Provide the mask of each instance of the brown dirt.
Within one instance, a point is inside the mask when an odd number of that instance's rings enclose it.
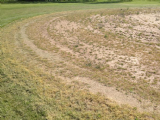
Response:
[[[86,27],[82,22],[70,21],[65,18],[66,15],[55,17],[54,15],[50,15],[45,18],[40,17],[34,18],[34,20],[25,22],[23,26],[20,26],[20,30],[16,36],[20,35],[20,38],[30,49],[36,53],[39,57],[47,59],[50,63],[59,65],[60,67],[54,68],[54,70],[49,67],[47,68],[51,73],[51,74],[64,80],[68,84],[74,81],[85,83],[86,85],[85,89],[86,89],[95,94],[99,93],[115,101],[119,104],[127,104],[133,107],[137,107],[139,111],[156,112],[160,112],[160,106],[155,104],[149,100],[146,100],[137,95],[121,90],[117,90],[117,87],[110,87],[103,83],[103,80],[99,82],[94,79],[90,73],[100,73],[103,67],[103,72],[101,73],[107,74],[110,79],[118,80],[126,76],[122,74],[119,78],[113,77],[115,72],[118,75],[125,72],[128,82],[139,84],[140,79],[144,79],[149,81],[150,87],[159,90],[160,85],[160,81],[153,85],[152,83],[156,80],[160,78],[159,64],[158,60],[153,59],[155,54],[150,55],[145,53],[154,49],[152,46],[142,49],[139,46],[136,50],[135,46],[142,45],[142,47],[146,47],[145,44],[147,42],[155,43],[159,43],[160,34],[160,19],[159,21],[160,13],[152,14],[127,15],[123,18],[117,15],[107,15],[103,16],[99,15],[93,15],[88,18],[84,19],[84,21],[87,19],[91,19],[91,21]],[[113,36],[110,37],[110,32],[122,35],[123,36],[122,41],[119,37],[115,36],[113,41]],[[113,71],[113,75],[110,76],[107,72],[109,70]],[[88,63],[89,69],[88,67],[84,67],[84,63]],[[107,33],[108,39],[103,36]],[[151,60],[146,61],[149,56]],[[130,42],[125,42],[127,38]],[[142,42],[136,42],[137,39]],[[125,18],[126,22],[122,23]],[[130,47],[131,49],[126,48],[126,46]],[[56,50],[52,48],[55,46]],[[99,69],[101,70],[95,70],[95,68]],[[137,99],[138,97],[141,101],[141,102]],[[20,39],[17,36],[16,39]],[[148,61],[151,64],[147,64]],[[155,51],[157,51],[158,47]],[[61,64],[65,64],[62,66]]]

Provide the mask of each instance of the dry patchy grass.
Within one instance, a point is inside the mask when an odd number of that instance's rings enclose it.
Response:
[[[13,79],[14,84],[19,84],[21,87],[26,86],[32,88],[30,95],[34,90],[37,97],[30,98],[33,100],[32,108],[38,112],[34,114],[41,114],[41,118],[54,119],[52,118],[61,119],[158,119],[159,117],[160,84],[160,74],[159,67],[160,63],[159,40],[159,16],[160,18],[159,9],[145,9],[140,11],[133,9],[121,9],[117,10],[105,10],[91,11],[87,13],[82,11],[74,13],[75,12],[45,15],[31,18],[2,29],[1,37],[3,44],[1,52],[3,61],[1,63],[4,74],[1,74],[1,78],[6,77],[5,74],[10,74],[9,78]],[[106,98],[107,97],[113,97],[113,100],[119,102],[120,106],[116,103]],[[133,107],[131,108],[126,105],[121,105],[126,102]],[[137,109],[142,112],[146,111],[150,113],[141,113],[137,111]],[[18,75],[14,80],[15,70]],[[106,92],[110,89],[110,93]]]

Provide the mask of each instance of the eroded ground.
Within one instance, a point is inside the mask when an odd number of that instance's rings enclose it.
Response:
[[[19,31],[15,37],[20,42],[24,43],[29,49],[35,52],[35,60],[41,58],[45,62],[37,63],[40,68],[54,76],[61,78],[67,84],[78,84],[80,88],[78,89],[86,89],[93,93],[99,93],[121,104],[128,104],[134,107],[139,108],[137,110],[158,113],[160,112],[160,107],[159,103],[160,99],[160,9],[120,9],[118,10],[107,10],[82,12],[47,15],[42,17],[35,17],[34,20],[25,21],[24,25],[19,27]],[[18,41],[17,45],[19,45]]]

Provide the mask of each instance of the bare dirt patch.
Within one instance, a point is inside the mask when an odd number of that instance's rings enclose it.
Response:
[[[140,111],[159,112],[160,108],[159,106],[160,94],[160,50],[158,46],[160,46],[160,31],[159,12],[145,10],[137,14],[137,11],[131,10],[126,10],[126,13],[116,10],[112,14],[108,11],[92,12],[88,13],[88,17],[84,17],[82,13],[78,13],[76,19],[72,19],[72,15],[64,16],[64,15],[56,17],[54,16],[49,16],[45,18],[38,18],[31,22],[26,22],[24,26],[21,26],[19,34],[24,43],[40,57],[46,59],[50,64],[46,63],[46,68],[53,75],[59,77],[68,83],[76,81],[86,84],[85,90],[86,89],[93,93],[99,93],[115,101],[120,104],[128,104],[133,107],[137,107]]]

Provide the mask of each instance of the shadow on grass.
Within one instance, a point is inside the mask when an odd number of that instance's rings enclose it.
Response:
[[[98,2],[94,1],[96,2],[84,2],[82,3],[93,4],[109,4],[118,3],[122,3],[124,1],[106,1]]]

